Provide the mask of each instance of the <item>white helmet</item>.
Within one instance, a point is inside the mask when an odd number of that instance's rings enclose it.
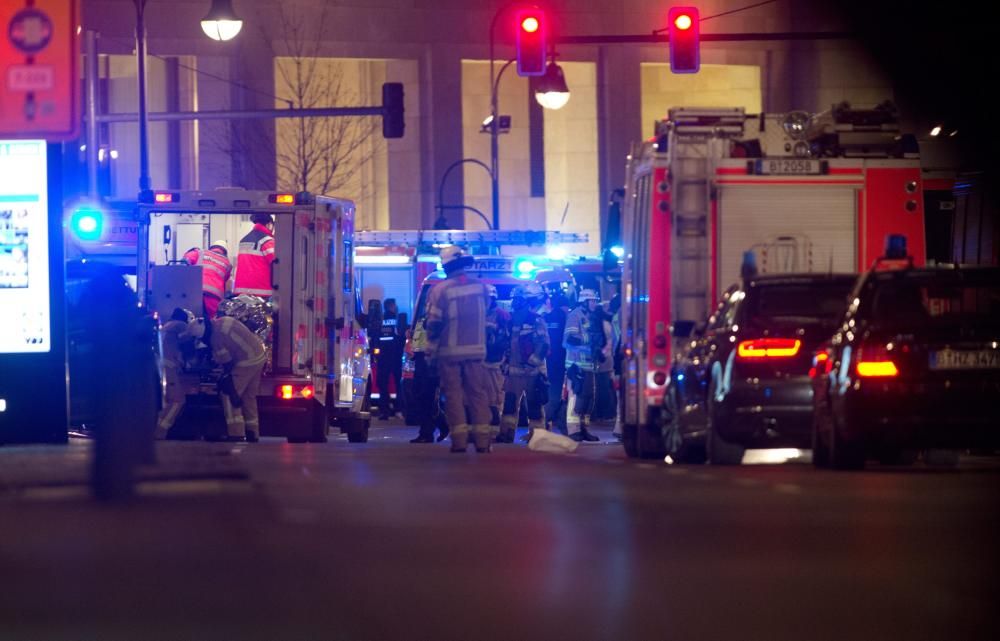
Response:
[[[582,303],[591,300],[596,301],[600,301],[600,296],[595,290],[591,289],[582,289],[578,297],[578,301]]]
[[[498,298],[498,291],[496,287],[492,284],[487,283],[486,286],[489,297],[494,298]]]
[[[440,254],[442,266],[445,272],[449,273],[454,270],[471,266],[474,261],[473,257],[466,253],[464,249],[456,245],[448,245],[442,249]]]
[[[228,243],[224,240],[220,239],[215,241],[209,245],[209,249],[216,247],[223,249],[227,255],[229,250]]]
[[[181,335],[181,337],[190,337],[196,339],[201,339],[204,335],[206,330],[205,327],[205,320],[202,318],[196,318],[187,322],[187,328]]]

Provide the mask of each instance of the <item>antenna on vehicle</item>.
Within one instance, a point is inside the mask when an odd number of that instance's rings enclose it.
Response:
[[[567,216],[570,203],[567,201],[560,223],[560,227],[561,229],[565,221],[566,216]]]

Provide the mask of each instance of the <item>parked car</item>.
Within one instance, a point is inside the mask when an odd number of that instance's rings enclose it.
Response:
[[[813,460],[818,467],[861,469],[871,457],[890,464],[914,460],[913,453],[923,450],[993,449],[1000,445],[1000,410],[996,409],[1000,391],[1000,268],[935,267],[873,270],[860,279],[838,328],[826,345],[815,354],[813,376],[815,416],[813,431]]]
[[[705,460],[722,465],[740,464],[746,447],[808,447],[811,437],[813,392],[808,374],[814,350],[832,334],[847,305],[848,295],[858,276],[850,274],[788,274],[761,276],[727,290],[715,313],[703,324],[674,361],[666,398],[670,419],[663,431],[674,460],[693,462]]]

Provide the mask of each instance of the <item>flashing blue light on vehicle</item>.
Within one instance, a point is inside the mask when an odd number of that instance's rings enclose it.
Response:
[[[618,258],[622,258],[624,255],[624,248],[620,246],[614,246],[609,250]]]
[[[678,374],[677,377],[677,379],[679,382],[684,380],[685,377],[684,374]]]
[[[561,261],[565,259],[567,255],[567,251],[563,246],[555,245],[548,248],[547,252],[547,256],[552,260]]]
[[[73,212],[70,219],[70,229],[75,236],[80,240],[85,241],[92,241],[100,239],[103,231],[104,213],[98,209],[91,207],[80,207]]]
[[[535,263],[529,259],[518,259],[514,265],[514,271],[516,276],[522,278],[530,276],[536,269]]]

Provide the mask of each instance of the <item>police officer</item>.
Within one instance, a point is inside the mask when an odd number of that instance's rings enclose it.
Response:
[[[378,351],[376,360],[378,369],[377,374],[377,383],[379,391],[380,420],[387,420],[398,412],[402,404],[403,398],[401,389],[402,359],[404,343],[403,331],[398,324],[398,310],[396,301],[392,298],[386,298],[383,304],[383,318],[377,343]],[[390,395],[390,379],[394,384],[394,388],[396,392],[396,399],[394,404]]]
[[[500,433],[497,438],[498,442],[513,443],[517,425],[522,397],[526,400],[530,431],[545,430],[543,407],[547,399],[548,385],[546,378],[546,359],[549,349],[549,335],[547,326],[539,311],[546,301],[545,293],[537,283],[528,283],[516,288],[513,294],[513,311],[511,323],[511,344],[508,374],[504,388],[505,394]]]
[[[270,214],[256,213],[250,216],[254,227],[240,242],[233,288],[234,294],[248,294],[258,296],[267,300],[273,295],[271,267],[275,260],[274,221]]]
[[[226,293],[226,285],[232,275],[232,265],[228,257],[228,246],[225,240],[217,240],[212,243],[207,251],[197,248],[193,248],[184,254],[185,261],[192,265],[198,265],[202,267],[203,284],[203,300],[205,317],[210,319],[216,316],[219,305]]]
[[[432,288],[429,296],[426,323],[429,351],[437,361],[440,378],[445,397],[445,413],[451,432],[452,452],[466,452],[470,430],[478,453],[490,452],[491,439],[489,386],[483,361],[486,352],[485,339],[485,320],[488,295],[484,284],[468,275],[467,270],[474,262],[473,258],[458,246],[448,246],[441,251],[441,262],[447,278]]]
[[[504,391],[504,379],[503,366],[510,344],[510,314],[498,306],[498,293],[496,287],[491,284],[487,284],[487,290],[489,294],[489,304],[486,317],[486,356],[484,362],[487,372],[490,396],[491,425],[500,428],[500,409],[503,403]]]
[[[594,313],[598,308],[599,297],[596,291],[591,289],[582,289],[579,296],[580,305],[569,314],[563,339],[566,355],[568,399],[567,414],[567,428],[570,438],[583,442],[596,442],[601,440],[587,431],[587,420],[593,413],[596,401],[597,384],[596,375],[599,365],[599,346],[594,344],[599,331],[603,335],[603,327],[594,325]]]

